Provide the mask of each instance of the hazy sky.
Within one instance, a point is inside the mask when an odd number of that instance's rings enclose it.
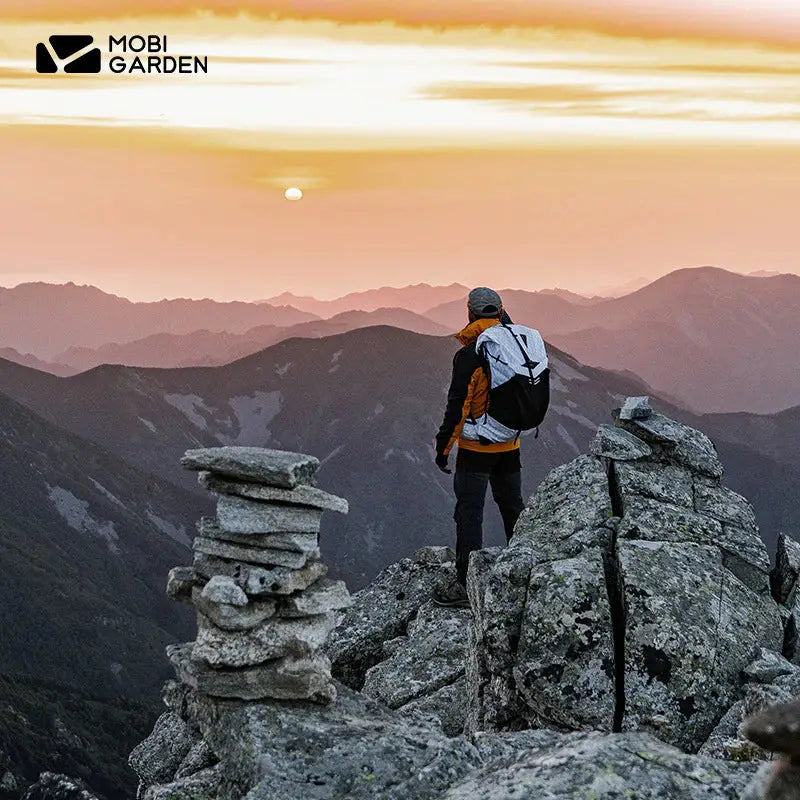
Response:
[[[794,0],[555,0],[533,4],[526,0],[395,0],[254,3],[206,2],[201,13],[183,0],[152,2],[0,0],[0,286],[31,280],[87,282],[136,299],[179,296],[257,299],[288,290],[327,296],[383,284],[465,282],[536,288],[554,285],[588,291],[685,266],[715,264],[737,270],[800,271],[796,231],[800,192],[800,5]],[[53,33],[93,33],[103,45],[111,33],[167,33],[170,53],[209,55],[208,76],[42,75],[33,72],[34,45]],[[282,194],[289,185],[304,189],[304,200],[289,203]]]

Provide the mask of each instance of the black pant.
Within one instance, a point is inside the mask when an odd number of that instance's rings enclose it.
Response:
[[[483,541],[482,523],[487,484],[491,484],[493,497],[499,508],[503,520],[507,541],[511,539],[516,522],[524,506],[521,494],[521,467],[518,449],[500,453],[484,453],[458,449],[454,481],[454,487],[457,501],[454,516],[457,530],[456,561],[458,580],[465,585],[470,553],[482,547]]]

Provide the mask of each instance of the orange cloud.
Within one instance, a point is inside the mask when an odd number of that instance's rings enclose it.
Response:
[[[800,42],[800,7],[794,0],[631,0],[509,0],[323,0],[202,0],[24,0],[4,0],[0,17],[57,18],[115,17],[154,14],[194,13],[200,10],[231,14],[247,13],[263,17],[273,16],[298,19],[328,19],[346,22],[394,21],[402,25],[455,27],[476,25],[536,27],[541,26],[572,27],[635,36],[681,36],[746,40],[788,45]]]

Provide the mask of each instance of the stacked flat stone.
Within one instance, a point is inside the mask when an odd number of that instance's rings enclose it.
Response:
[[[325,509],[347,514],[347,501],[314,487],[319,460],[311,456],[262,448],[222,447],[187,451],[181,462],[185,468],[198,471],[199,484],[219,496],[216,517],[199,521],[192,567],[175,567],[169,575],[167,592],[174,599],[192,604],[197,609],[198,631],[196,642],[168,647],[168,656],[180,680],[206,695],[247,700],[274,699],[304,699],[327,703],[336,698],[328,659],[320,650],[338,621],[338,614],[352,604],[344,582],[327,580],[319,549],[320,522]]]

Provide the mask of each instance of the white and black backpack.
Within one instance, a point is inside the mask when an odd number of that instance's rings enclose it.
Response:
[[[476,351],[488,372],[489,380],[489,398],[486,412],[479,419],[467,419],[461,436],[486,444],[508,442],[517,439],[523,431],[537,429],[544,419],[549,405],[549,364],[544,342],[538,330],[520,325],[501,323],[484,331],[476,340]]]

